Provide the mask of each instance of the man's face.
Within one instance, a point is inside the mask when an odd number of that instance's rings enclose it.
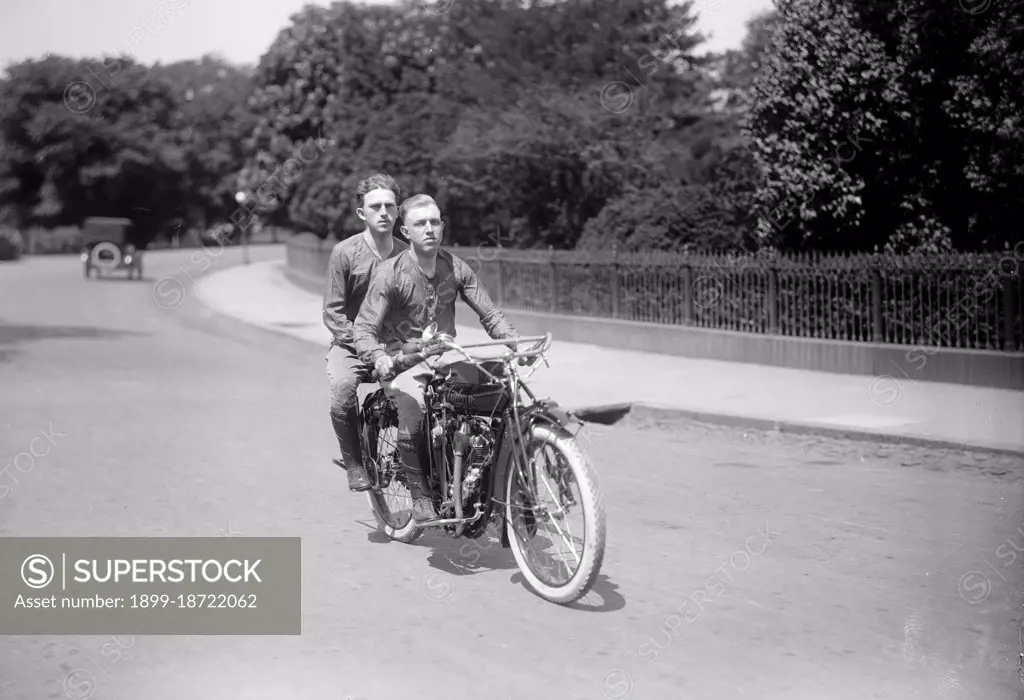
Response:
[[[443,235],[443,225],[440,212],[437,206],[433,204],[423,204],[408,210],[402,229],[412,244],[418,251],[429,253],[436,252],[441,246]]]
[[[356,210],[357,215],[364,221],[373,233],[391,233],[397,217],[397,208],[395,196],[391,190],[383,189],[374,189],[363,196],[363,207]]]

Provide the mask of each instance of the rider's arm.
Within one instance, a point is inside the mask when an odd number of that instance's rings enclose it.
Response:
[[[322,317],[325,325],[331,332],[336,341],[349,342],[353,328],[353,319],[349,319],[345,314],[347,280],[350,270],[349,258],[339,244],[333,250],[329,259],[327,287],[324,297]]]
[[[354,344],[356,352],[364,363],[374,365],[378,358],[387,354],[385,345],[380,339],[383,323],[391,307],[393,277],[390,265],[381,265],[372,277],[364,300],[353,326]]]
[[[454,269],[458,283],[459,294],[471,309],[477,314],[484,329],[492,339],[517,338],[519,334],[516,329],[512,326],[493,302],[480,283],[477,276],[469,265],[461,259],[453,256]]]

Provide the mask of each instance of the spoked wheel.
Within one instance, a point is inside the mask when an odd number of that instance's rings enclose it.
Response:
[[[412,514],[412,498],[403,472],[402,463],[397,447],[397,418],[390,400],[379,394],[370,405],[367,418],[363,428],[364,437],[363,452],[372,486],[366,493],[369,503],[379,527],[389,538],[405,543],[413,542],[422,532],[415,524]]]
[[[569,604],[584,596],[596,581],[604,556],[606,530],[603,500],[592,465],[576,440],[564,430],[545,425],[536,425],[531,429],[526,451],[530,462],[525,470],[515,466],[509,470],[507,485],[506,523],[509,543],[519,568],[530,585],[542,598],[558,604]]]

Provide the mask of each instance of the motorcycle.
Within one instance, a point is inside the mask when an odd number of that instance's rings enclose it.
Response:
[[[438,334],[436,324],[429,325],[419,340],[405,344],[395,362],[394,375],[429,359],[453,351],[465,359],[435,363],[424,393],[426,407],[421,429],[427,454],[422,457],[431,499],[441,519],[420,526],[411,516],[412,503],[397,446],[398,409],[381,388],[368,395],[359,408],[361,444],[371,486],[366,495],[380,530],[391,539],[410,544],[428,528],[441,528],[454,538],[480,538],[492,521],[498,525],[502,548],[510,548],[522,574],[535,593],[553,603],[568,605],[585,595],[596,581],[604,556],[606,536],[605,509],[595,469],[577,437],[584,422],[551,399],[538,399],[523,381],[534,373],[540,360],[548,367],[547,354],[552,342],[552,334],[458,346],[448,334]],[[570,560],[548,565],[537,560],[556,546],[569,546]],[[504,346],[515,345],[500,357],[473,357],[466,349]],[[575,533],[568,520],[575,514],[582,516],[582,525]],[[390,502],[393,490],[396,501],[403,493],[408,505],[397,507]],[[480,372],[475,381],[466,381],[471,371]],[[548,523],[553,526],[550,533],[541,527]],[[374,382],[382,379],[373,371]]]

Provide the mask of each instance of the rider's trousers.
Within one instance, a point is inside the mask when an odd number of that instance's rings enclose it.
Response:
[[[332,345],[326,356],[326,369],[329,381],[331,398],[330,416],[339,445],[345,467],[363,466],[358,427],[357,404],[357,391],[360,384],[372,382],[371,369],[360,360],[352,347]]]

